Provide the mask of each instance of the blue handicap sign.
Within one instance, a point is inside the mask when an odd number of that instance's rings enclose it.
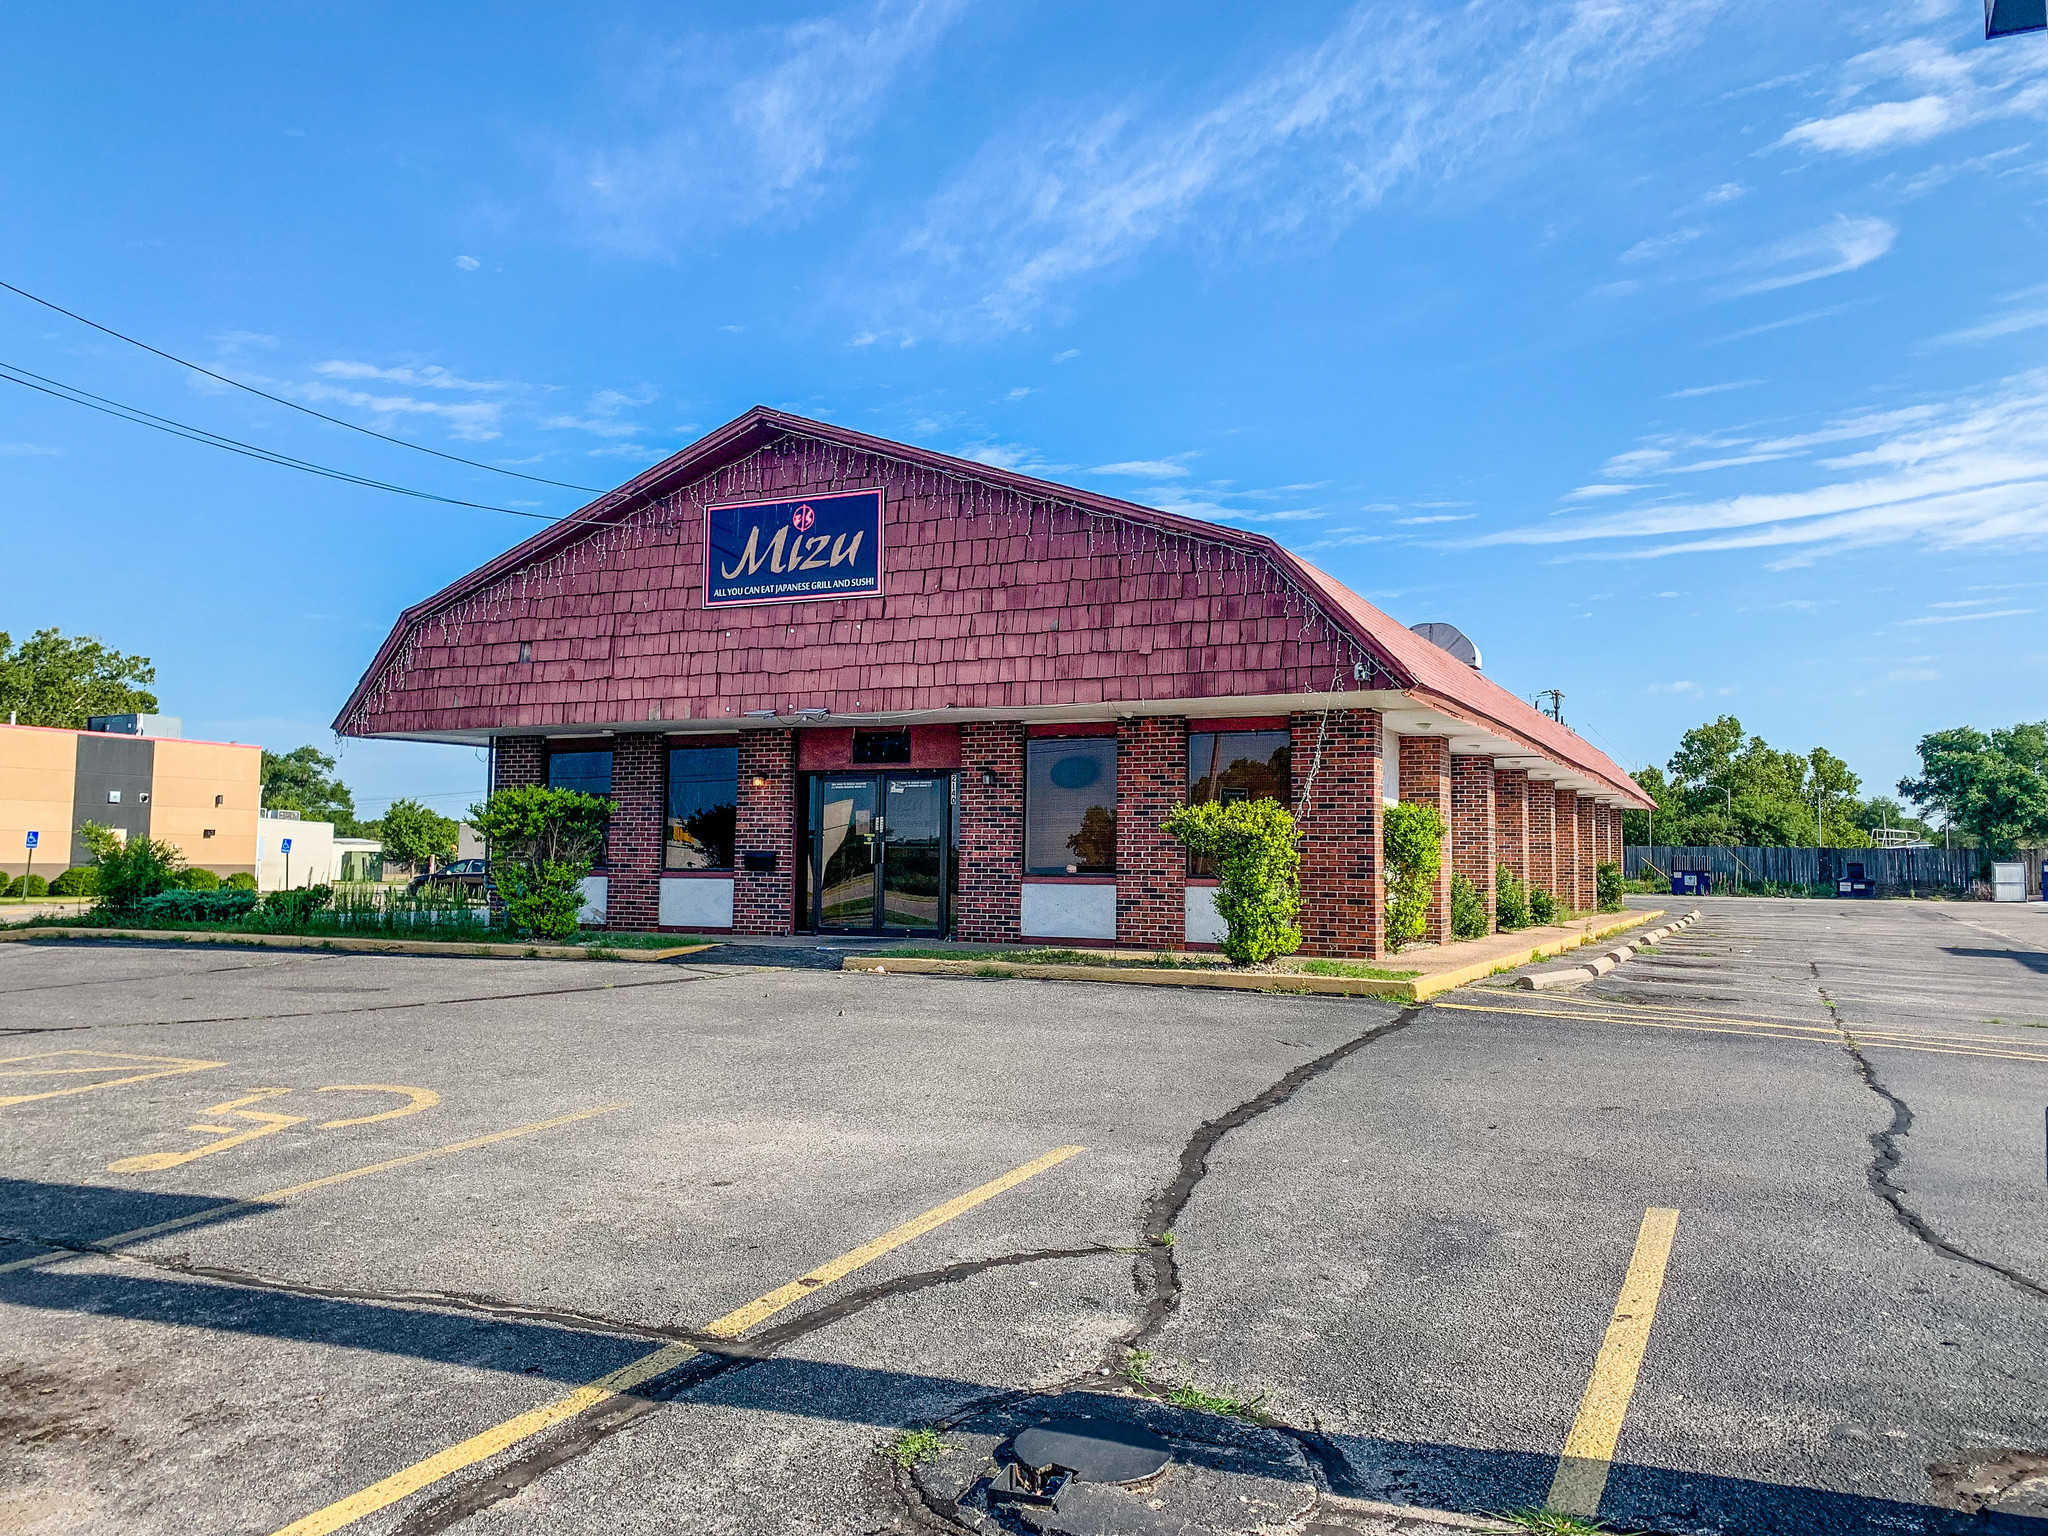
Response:
[[[26,848],[33,849],[39,846],[39,830],[27,830],[26,835]]]
[[[292,845],[292,838],[285,838],[281,840],[281,852],[287,854],[291,851]]]

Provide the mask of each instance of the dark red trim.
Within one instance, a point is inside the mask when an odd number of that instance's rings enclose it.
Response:
[[[1274,717],[1254,717],[1239,719],[1189,719],[1186,726],[1190,734],[1262,731],[1285,731],[1289,729],[1289,722],[1286,716]]]
[[[1118,734],[1115,721],[1101,721],[1027,725],[1027,739],[1114,737]]]

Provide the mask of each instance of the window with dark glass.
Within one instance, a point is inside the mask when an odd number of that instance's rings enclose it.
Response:
[[[673,747],[669,753],[665,867],[674,870],[728,870],[733,867],[736,829],[738,747]]]
[[[1290,768],[1291,746],[1290,732],[1276,731],[1192,733],[1189,738],[1188,773],[1188,800],[1190,804],[1268,799],[1286,802],[1291,798]],[[1214,878],[1213,861],[1190,854],[1189,875],[1196,878]]]
[[[1116,797],[1117,751],[1114,737],[1036,738],[1027,742],[1025,824],[1025,873],[1037,875],[1116,873]]]
[[[850,761],[857,764],[908,764],[911,760],[911,737],[908,729],[890,730],[870,730],[854,729]]]
[[[610,797],[612,790],[613,752],[609,749],[590,750],[563,750],[550,753],[547,766],[547,787]]]

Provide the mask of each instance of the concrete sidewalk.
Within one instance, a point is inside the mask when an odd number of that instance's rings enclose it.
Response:
[[[1376,976],[1320,975],[1298,968],[1310,962],[1290,956],[1269,970],[1238,969],[1220,956],[1175,953],[1163,962],[1157,951],[1101,950],[1099,961],[1054,964],[1002,958],[1031,951],[1032,946],[915,945],[919,950],[959,949],[959,958],[896,957],[881,949],[846,956],[840,967],[847,971],[1099,981],[1139,985],[1223,988],[1251,991],[1369,996],[1416,1002],[1497,973],[1556,956],[1661,918],[1662,909],[1587,914],[1559,924],[1411,950],[1361,968],[1397,974]],[[1036,948],[1060,949],[1055,940]]]

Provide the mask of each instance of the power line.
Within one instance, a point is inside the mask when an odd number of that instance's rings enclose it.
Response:
[[[440,451],[352,423],[213,371],[99,323],[2,280],[0,287],[82,324],[210,378],[319,419],[391,443],[449,461],[533,482],[596,494],[598,489],[531,475]]]
[[[172,435],[268,463],[352,484],[439,503],[552,522],[565,520],[559,516],[438,495],[336,469],[236,440],[79,389],[11,364],[0,362],[0,380]]]

